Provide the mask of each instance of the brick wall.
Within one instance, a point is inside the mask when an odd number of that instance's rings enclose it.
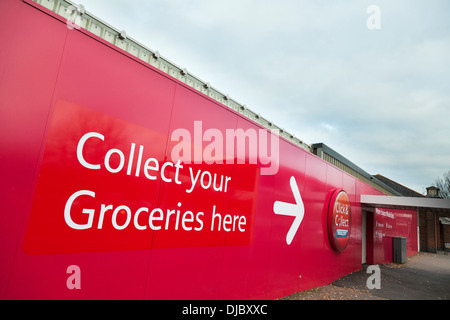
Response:
[[[439,217],[445,216],[446,217],[450,217],[450,214],[439,214],[434,212],[426,211],[419,211],[419,219],[418,223],[419,225],[420,247],[420,251],[431,252],[435,252],[438,250],[445,250],[445,243],[450,243],[450,225],[443,224],[439,221]],[[447,250],[450,250],[448,247]]]

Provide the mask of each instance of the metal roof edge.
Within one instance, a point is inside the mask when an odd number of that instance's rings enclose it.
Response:
[[[360,174],[365,178],[370,180],[379,186],[397,196],[401,196],[400,193],[378,179],[361,168],[328,146],[324,143],[316,143],[311,145],[312,150],[316,149],[321,148],[324,153],[326,153],[350,168]]]
[[[372,206],[389,207],[395,207],[414,208],[418,209],[422,208],[437,209],[448,211],[450,212],[450,199],[424,198],[415,197],[389,196],[371,195],[365,194],[360,195],[360,203]]]

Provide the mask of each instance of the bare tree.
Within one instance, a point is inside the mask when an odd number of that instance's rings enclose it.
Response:
[[[435,183],[436,187],[440,189],[439,194],[440,197],[445,198],[450,198],[450,169],[448,172],[444,173],[442,178],[437,178],[435,181]]]

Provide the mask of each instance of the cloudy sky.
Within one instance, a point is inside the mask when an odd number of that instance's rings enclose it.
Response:
[[[77,4],[83,4],[88,11],[153,50],[158,50],[161,55],[240,102],[309,144],[323,142],[371,174],[381,174],[421,193],[450,167],[450,2],[445,0],[399,0],[393,1],[369,0],[160,0],[72,0]],[[372,27],[378,20],[382,29],[368,29],[367,20]],[[379,7],[379,21],[373,10],[367,10],[372,5]]]

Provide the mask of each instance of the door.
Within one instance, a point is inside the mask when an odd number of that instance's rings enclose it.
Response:
[[[365,264],[366,262],[366,255],[367,247],[366,249],[367,243],[366,238],[367,232],[366,228],[367,224],[367,218],[366,211],[363,210],[362,213],[362,229],[361,227],[362,233],[362,264]]]

